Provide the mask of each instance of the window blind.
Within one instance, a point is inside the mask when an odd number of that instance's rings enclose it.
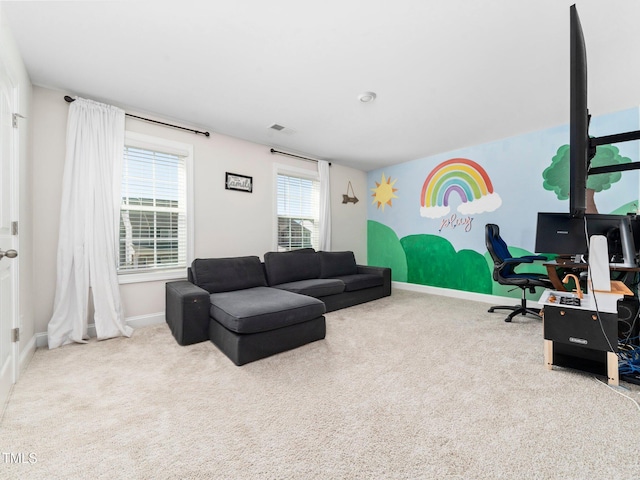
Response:
[[[277,202],[278,230],[277,234],[278,250],[283,251],[310,247],[318,249],[319,227],[319,184],[317,180],[278,173],[277,178]]]
[[[187,259],[187,213],[186,190],[186,164],[184,156],[127,145],[124,152],[120,225],[119,272],[126,273],[186,267]]]

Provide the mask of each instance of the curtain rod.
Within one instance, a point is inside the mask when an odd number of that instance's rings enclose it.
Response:
[[[201,134],[209,138],[210,134],[207,130],[204,132],[184,127],[163,122],[134,115],[127,113],[124,114],[129,117],[138,119],[152,123],[159,124],[165,126],[184,130],[192,132],[196,134]],[[64,96],[65,102],[71,103],[75,101],[75,99],[69,96]]]
[[[314,159],[289,153],[276,150],[272,148],[271,147],[270,152],[273,154],[279,154],[293,157],[301,159],[308,161],[312,161],[317,163],[319,160]],[[329,166],[331,166],[331,162],[329,162]]]

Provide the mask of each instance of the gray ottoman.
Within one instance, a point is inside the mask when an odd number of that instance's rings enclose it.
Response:
[[[241,365],[324,338],[326,331],[324,314],[325,306],[323,302],[314,298],[268,287],[254,287],[246,289],[211,294],[209,337],[211,341],[237,365]]]

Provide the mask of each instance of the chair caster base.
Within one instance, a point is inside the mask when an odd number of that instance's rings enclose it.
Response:
[[[518,315],[532,315],[541,318],[540,311],[539,309],[527,308],[520,306],[494,306],[489,308],[487,312],[492,313],[496,310],[511,310],[512,312],[506,317],[504,321],[511,324],[513,318]]]

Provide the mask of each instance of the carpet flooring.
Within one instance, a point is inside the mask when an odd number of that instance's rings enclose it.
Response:
[[[165,324],[137,329],[132,337],[65,346],[54,350],[39,349],[14,388],[0,424],[0,478],[31,479],[578,479],[640,479],[640,387],[627,384],[613,390],[593,375],[557,368],[549,372],[543,365],[542,322],[523,316],[506,325],[503,313],[487,314],[487,304],[396,289],[391,297],[327,314],[327,339],[237,368],[211,342],[179,347]]]

